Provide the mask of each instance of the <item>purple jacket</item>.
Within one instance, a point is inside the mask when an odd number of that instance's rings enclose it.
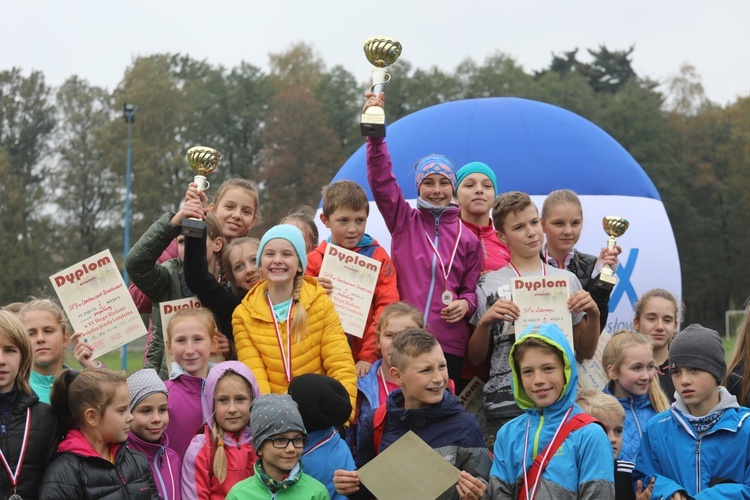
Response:
[[[182,458],[192,439],[200,431],[204,419],[201,406],[201,398],[204,381],[202,378],[189,375],[182,370],[177,364],[173,362],[170,377],[165,383],[169,393],[168,402],[168,408],[170,420],[165,432],[169,437],[170,447]]]
[[[167,435],[163,434],[159,442],[150,442],[142,439],[130,432],[128,438],[128,447],[145,455],[148,459],[159,494],[165,500],[181,500],[180,485],[182,460],[180,456],[173,450],[169,446],[169,441]]]
[[[223,498],[235,484],[253,474],[253,467],[257,457],[251,443],[252,436],[249,424],[239,434],[239,441],[235,435],[223,432],[227,465],[227,476],[221,484],[212,474],[214,448],[212,452],[212,443],[207,443],[205,430],[194,436],[183,458],[182,477],[182,500],[191,500],[209,498]],[[243,377],[251,386],[253,400],[261,394],[250,369],[243,363],[236,361],[227,361],[215,365],[209,373],[205,381],[205,388],[201,400],[203,414],[207,416],[204,424],[210,431],[214,424],[214,396],[219,380],[230,371]]]
[[[444,351],[449,354],[463,357],[466,352],[470,329],[468,321],[476,309],[476,284],[481,272],[482,256],[479,240],[469,229],[463,228],[452,269],[448,279],[448,287],[457,299],[465,299],[470,306],[464,320],[450,324],[441,318],[440,312],[445,306],[440,298],[445,288],[442,270],[427,238],[432,240],[447,266],[461,226],[458,207],[452,205],[437,217],[427,209],[414,209],[407,203],[392,171],[392,162],[382,138],[367,137],[367,171],[369,184],[379,210],[392,237],[391,254],[398,279],[398,289],[401,298],[423,311],[426,329],[435,335]]]

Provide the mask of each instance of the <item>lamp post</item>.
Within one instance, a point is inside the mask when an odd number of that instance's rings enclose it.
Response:
[[[126,256],[130,248],[130,225],[131,215],[130,210],[131,188],[131,125],[135,120],[135,113],[138,109],[134,104],[125,102],[123,106],[123,116],[127,126],[127,148],[126,171],[126,190],[125,213],[124,244],[124,256]],[[122,346],[121,363],[123,372],[127,369],[127,344]],[[126,270],[123,270],[123,274],[125,286],[129,287],[129,279]]]

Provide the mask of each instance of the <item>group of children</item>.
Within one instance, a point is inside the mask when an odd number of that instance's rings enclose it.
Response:
[[[256,186],[245,179],[230,179],[219,188],[212,203],[191,183],[179,212],[164,215],[152,225],[125,258],[135,300],[153,311],[145,367],[127,378],[94,362],[92,349],[69,332],[63,311],[51,300],[31,300],[12,314],[0,312],[0,405],[1,452],[7,474],[0,474],[0,494],[25,498],[369,498],[356,470],[411,430],[462,472],[441,498],[618,498],[750,498],[750,460],[744,422],[750,385],[742,377],[750,355],[735,355],[728,371],[717,333],[694,324],[677,334],[680,308],[672,293],[659,289],[644,293],[635,308],[634,331],[615,332],[601,359],[610,382],[603,390],[578,392],[577,362],[593,357],[607,315],[610,290],[597,279],[603,265],[617,267],[618,248],[590,256],[575,249],[584,218],[578,196],[567,190],[551,192],[540,213],[528,195],[516,191],[498,195],[498,179],[487,165],[474,161],[457,170],[446,156],[432,154],[415,165],[416,209],[407,202],[396,179],[384,139],[367,138],[367,176],[374,199],[392,237],[391,257],[365,230],[370,205],[363,187],[346,180],[324,188],[321,221],[332,235],[320,243],[310,211],[297,208],[258,240],[246,236],[261,217]],[[381,266],[363,337],[345,334],[329,295],[335,285],[320,274],[323,257],[331,244],[380,261]],[[549,275],[568,279],[573,330],[572,344],[554,324],[533,325],[522,332],[513,329],[520,312],[509,287],[515,277]],[[456,395],[473,375],[486,380],[480,418],[463,409]],[[181,309],[165,324],[161,324],[160,303],[195,296],[203,307]],[[181,236],[180,225],[186,217],[206,220],[203,237]],[[63,362],[68,341],[83,371],[70,370]],[[369,93],[365,107],[383,106],[383,97]],[[738,348],[750,353],[750,340],[740,340]],[[744,325],[750,339],[750,319]]]

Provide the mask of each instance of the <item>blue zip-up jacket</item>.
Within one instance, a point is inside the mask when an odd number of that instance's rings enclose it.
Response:
[[[637,396],[631,396],[624,398],[616,398],[620,403],[625,411],[626,417],[623,427],[622,442],[620,453],[617,458],[629,462],[635,462],[638,452],[642,433],[649,420],[657,414],[651,403],[648,394]],[[603,392],[614,396],[612,382],[606,386]]]
[[[524,487],[523,472],[523,452],[526,447],[526,469],[530,467],[534,460],[549,444],[568,410],[572,407],[571,417],[583,411],[575,403],[578,376],[574,353],[571,346],[558,326],[553,324],[530,325],[518,337],[511,350],[510,357],[513,393],[518,406],[524,410],[524,414],[517,417],[499,429],[494,448],[494,459],[490,475],[490,490],[492,499],[516,499]],[[556,452],[543,472],[536,491],[535,500],[597,500],[614,498],[614,464],[612,447],[602,427],[594,423],[585,426],[571,433]],[[513,361],[513,353],[521,341],[534,337],[558,349],[562,354],[564,362],[565,386],[559,399],[548,407],[537,409],[532,399],[527,395]]]
[[[720,387],[721,406],[726,408],[724,413],[708,432],[698,436],[682,412],[688,412],[679,397],[669,409],[656,415],[645,427],[632,479],[634,483],[639,480],[648,485],[652,476],[656,478],[651,499],[668,499],[677,491],[686,492],[689,498],[697,500],[709,499],[724,500],[750,499],[750,410],[737,404],[736,399],[727,392],[725,388]]]
[[[379,397],[379,384],[377,376],[380,368],[382,364],[382,360],[377,360],[371,367],[370,371],[362,377],[358,378],[357,387],[362,396],[359,400],[360,401],[358,423],[361,429],[368,415],[381,404]]]
[[[334,472],[338,469],[351,470],[355,469],[355,463],[351,452],[346,442],[334,428],[330,427],[322,430],[312,431],[308,433],[309,440],[303,451],[301,459],[303,469],[305,474],[320,481],[325,486],[332,500],[346,500],[347,496],[338,494],[333,483]]]

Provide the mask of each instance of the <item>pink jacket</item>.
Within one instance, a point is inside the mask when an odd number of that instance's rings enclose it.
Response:
[[[510,253],[508,247],[498,239],[491,219],[488,219],[489,225],[482,226],[478,226],[462,220],[464,226],[477,236],[480,242],[482,254],[482,272],[498,270],[506,266],[510,260]]]
[[[446,353],[463,357],[466,352],[470,329],[468,321],[476,309],[476,284],[481,272],[482,259],[479,241],[470,230],[462,229],[452,270],[448,278],[448,289],[454,294],[454,298],[465,299],[470,306],[464,320],[456,323],[448,323],[441,318],[440,311],[445,307],[440,298],[446,288],[442,270],[428,240],[432,240],[443,258],[446,268],[461,227],[458,207],[452,205],[438,217],[428,210],[412,208],[405,199],[393,173],[392,163],[384,139],[367,137],[367,169],[368,179],[376,204],[392,236],[391,255],[398,279],[398,288],[401,299],[410,303],[423,312],[427,330],[435,335],[443,349]]]

